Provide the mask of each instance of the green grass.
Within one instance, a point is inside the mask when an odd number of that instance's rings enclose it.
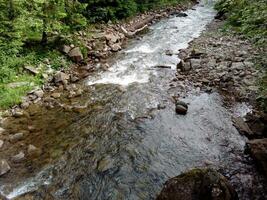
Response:
[[[26,95],[28,91],[29,91],[35,87],[43,84],[44,80],[42,74],[42,69],[38,75],[32,75],[28,72],[23,69],[24,66],[27,65],[38,67],[45,70],[47,66],[44,62],[45,59],[49,59],[51,68],[55,70],[68,67],[72,61],[69,60],[57,50],[50,47],[44,48],[38,47],[34,47],[30,47],[28,48],[18,56],[14,56],[10,57],[6,56],[2,56],[0,62],[1,63],[0,68],[1,73],[0,76],[0,109],[6,109],[14,105],[21,103],[22,98],[21,97]],[[28,84],[21,86],[12,88],[8,86],[11,83],[15,83],[18,82],[25,82]]]

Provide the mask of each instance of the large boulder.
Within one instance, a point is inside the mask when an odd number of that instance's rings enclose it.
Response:
[[[251,155],[257,163],[261,170],[267,175],[267,138],[263,138],[265,139],[260,139],[250,140],[247,144],[247,152],[251,154]]]
[[[194,169],[169,180],[165,183],[164,187],[160,194],[156,200],[238,200],[237,194],[226,178],[214,170],[212,169]]]

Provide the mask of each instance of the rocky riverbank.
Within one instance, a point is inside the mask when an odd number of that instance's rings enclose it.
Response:
[[[264,74],[264,69],[257,67],[257,56],[261,55],[263,49],[255,47],[251,42],[231,33],[226,34],[219,30],[223,27],[224,21],[215,19],[201,36],[193,41],[188,48],[181,51],[179,55],[181,61],[177,66],[177,71],[176,76],[170,84],[170,92],[179,87],[184,93],[179,95],[182,97],[190,92],[191,88],[195,88],[199,91],[210,92],[219,92],[224,98],[225,106],[231,109],[231,106],[237,102],[245,102],[252,105],[252,110],[244,116],[236,117],[233,113],[233,123],[241,135],[245,135],[248,139],[246,151],[254,160],[257,165],[260,172],[265,178],[266,183],[267,165],[267,144],[266,140],[267,124],[267,116],[258,105],[257,98],[260,92],[258,82]],[[194,170],[171,179],[166,182],[164,188],[157,199],[201,199],[201,196],[209,197],[209,199],[238,199],[238,197],[229,192],[224,188],[218,189],[222,192],[218,197],[213,196],[213,189],[205,190],[205,183],[199,182],[201,186],[195,186],[198,176],[194,178],[190,177]],[[265,195],[264,194],[252,197],[261,199]],[[259,187],[256,185],[251,185],[249,190],[254,190],[253,187]],[[196,169],[201,172],[206,170]],[[175,95],[174,99],[180,98]],[[166,53],[172,55],[171,51]],[[225,186],[230,183],[222,184]],[[185,181],[188,184],[184,185]],[[208,180],[207,177],[204,182]]]

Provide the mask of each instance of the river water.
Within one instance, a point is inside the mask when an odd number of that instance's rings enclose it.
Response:
[[[214,167],[230,178],[238,191],[241,199],[248,199],[252,192],[249,188],[258,179],[254,178],[254,167],[243,154],[246,139],[239,134],[232,124],[231,117],[233,113],[224,108],[220,94],[215,93],[209,94],[200,92],[198,88],[190,87],[190,81],[185,81],[169,91],[169,83],[175,75],[175,67],[179,60],[177,55],[180,49],[186,48],[192,40],[200,35],[208,23],[212,21],[216,13],[210,4],[202,3],[187,11],[188,17],[179,17],[173,16],[152,26],[147,34],[131,42],[126,49],[122,51],[109,61],[111,66],[109,70],[95,75],[84,81],[88,93],[76,101],[81,104],[85,101],[90,105],[86,113],[71,116],[61,133],[53,136],[57,140],[56,144],[62,152],[61,156],[50,164],[25,179],[21,179],[17,182],[1,182],[1,194],[11,199],[28,192],[34,192],[35,199],[80,199],[84,200],[125,199],[129,200],[144,199],[154,199],[161,189],[166,180],[192,168],[210,166]],[[189,104],[188,114],[184,116],[176,115],[171,95],[180,95],[183,100]],[[248,107],[243,104],[235,107],[235,113],[241,113],[249,111]],[[65,150],[60,149],[61,144],[71,140],[74,144]],[[174,56],[167,56],[165,51],[171,51]],[[170,66],[170,68],[159,68],[155,66]]]

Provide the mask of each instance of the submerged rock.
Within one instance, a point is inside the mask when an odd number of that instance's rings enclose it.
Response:
[[[10,171],[11,168],[10,167],[6,160],[2,159],[4,160],[0,160],[0,176],[4,175],[5,174]]]
[[[194,169],[189,171],[167,181],[164,185],[164,187],[160,194],[156,200],[239,200],[236,192],[224,176],[212,169]]]
[[[250,140],[247,144],[247,152],[251,154],[251,155],[257,163],[259,167],[263,170],[266,175],[267,175],[267,138],[263,138],[265,139],[260,139]]]

